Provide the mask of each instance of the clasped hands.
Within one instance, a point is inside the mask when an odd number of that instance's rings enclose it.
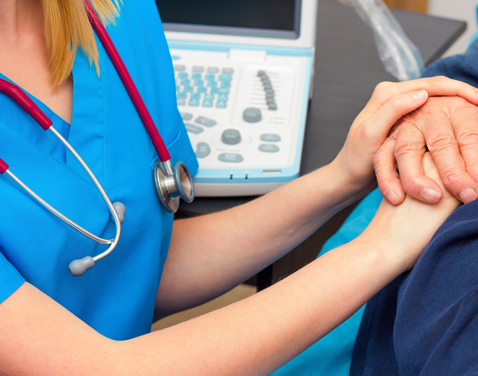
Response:
[[[349,177],[347,183],[350,187],[351,192],[366,192],[378,186],[382,194],[394,205],[401,204],[407,194],[419,200],[432,204],[439,202],[443,195],[442,189],[435,181],[424,174],[422,161],[426,150],[430,152],[444,186],[453,195],[465,204],[478,198],[478,90],[468,84],[443,77],[434,77],[399,83],[384,82],[377,86],[369,102],[353,123],[343,149],[334,161],[340,171]]]

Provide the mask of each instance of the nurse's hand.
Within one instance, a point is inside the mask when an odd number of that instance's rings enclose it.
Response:
[[[406,116],[397,123],[392,134],[380,149],[374,161],[378,184],[382,193],[393,191],[399,198],[398,204],[404,199],[405,193],[425,202],[436,203],[442,198],[442,193],[437,184],[423,174],[422,157],[427,149],[431,152],[445,187],[456,197],[465,204],[477,198],[478,187],[476,183],[478,179],[478,107],[462,98],[458,97],[438,97],[432,98],[420,109]],[[400,172],[400,179],[397,174],[397,166]]]
[[[359,236],[358,241],[367,241],[382,244],[382,248],[395,260],[403,265],[403,270],[408,270],[412,268],[421,253],[429,243],[432,237],[441,225],[447,218],[461,203],[444,187],[431,154],[427,152],[420,162],[423,167],[424,174],[429,179],[434,181],[443,191],[443,197],[438,204],[432,205],[426,204],[407,195],[401,205],[397,206],[392,205],[388,200],[384,199],[371,223],[363,233]]]
[[[429,97],[436,96],[459,96],[470,102],[478,105],[478,91],[473,87],[462,82],[442,77],[435,77],[399,83],[384,82],[377,86],[368,104],[355,120],[349,132],[345,145],[337,157],[332,163],[336,172],[346,177],[347,190],[352,194],[361,195],[370,191],[376,187],[377,183],[373,166],[373,160],[377,152],[385,141],[394,124],[404,116],[416,110],[427,103]],[[393,189],[382,192],[392,204],[398,204],[402,198]]]

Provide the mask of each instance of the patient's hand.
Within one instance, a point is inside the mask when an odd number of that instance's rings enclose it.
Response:
[[[454,196],[460,199],[463,203],[467,203],[477,198],[478,187],[476,183],[478,179],[478,107],[459,97],[433,97],[421,108],[403,118],[395,127],[395,132],[386,141],[374,158],[374,165],[380,190],[385,195],[392,191],[399,197],[398,203],[402,201],[406,193],[425,202],[434,203],[438,202],[442,195],[438,185],[423,174],[421,161],[427,147],[431,153],[435,162],[444,185]],[[398,166],[400,173],[400,180],[396,171]]]
[[[430,153],[425,153],[423,160],[423,167],[426,176],[434,181],[443,192],[443,196],[439,203],[432,205],[426,204],[407,195],[401,205],[395,207],[384,198],[373,220],[361,236],[365,240],[373,240],[384,245],[383,249],[388,252],[395,252],[400,261],[405,263],[404,268],[407,270],[412,268],[418,257],[427,245],[436,231],[451,213],[459,206],[460,202],[446,190],[439,177],[437,168]]]

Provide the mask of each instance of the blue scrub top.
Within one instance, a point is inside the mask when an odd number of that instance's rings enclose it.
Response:
[[[148,333],[151,327],[156,294],[168,250],[172,229],[173,215],[163,210],[156,194],[152,171],[157,155],[137,113],[101,43],[97,40],[101,73],[100,78],[80,50],[76,56],[73,72],[73,114],[71,126],[57,116],[38,100],[32,98],[53,122],[53,126],[73,145],[99,180],[112,202],[120,201],[125,204],[127,211],[120,242],[116,250],[81,277],[72,277],[67,267],[72,260],[99,254],[106,249],[75,231],[54,216],[34,200],[5,174],[0,177],[0,190],[2,213],[0,217],[0,302],[6,299],[26,280],[62,305],[103,335],[116,340],[124,340]],[[91,232],[102,237],[113,237],[115,228],[106,205],[94,185],[76,160],[52,134],[44,131],[8,97],[0,94],[0,157],[10,165],[10,170],[53,206]],[[194,175],[198,164],[176,105],[175,84],[171,59],[156,6],[153,0],[124,0],[121,9],[121,17],[107,29],[147,106],[171,155],[173,164],[182,159]]]

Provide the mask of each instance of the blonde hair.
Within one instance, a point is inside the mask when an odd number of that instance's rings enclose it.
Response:
[[[59,87],[71,74],[76,53],[77,48],[80,47],[88,58],[91,64],[95,65],[98,76],[99,74],[98,52],[93,31],[89,21],[84,3],[84,0],[42,0],[45,23],[45,36],[54,83],[55,87]],[[119,7],[118,0],[89,0],[100,17],[103,23],[112,23],[118,15]]]

